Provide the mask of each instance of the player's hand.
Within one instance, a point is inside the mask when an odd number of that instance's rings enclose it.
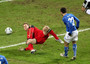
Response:
[[[70,36],[73,34],[69,33],[67,34]]]
[[[60,39],[54,39],[57,41],[61,43],[61,44],[65,43]]]
[[[27,46],[29,43],[29,38],[26,42]]]
[[[77,30],[79,27],[76,27]]]

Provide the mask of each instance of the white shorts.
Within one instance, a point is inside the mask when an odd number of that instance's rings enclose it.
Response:
[[[69,36],[68,33],[70,32],[67,32],[64,38],[65,42],[70,43],[72,41],[77,41],[78,39],[78,31],[76,30],[72,32],[72,36]]]
[[[87,9],[86,12],[89,16],[90,14],[90,9]]]

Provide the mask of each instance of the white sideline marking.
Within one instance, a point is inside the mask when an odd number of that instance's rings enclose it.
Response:
[[[13,1],[11,0],[1,0],[0,3],[9,1]]]
[[[23,42],[21,43],[15,44],[7,46],[4,46],[0,47],[0,49],[11,47],[17,46],[20,45],[25,44],[27,42]],[[79,32],[84,32],[85,31],[90,30],[90,28],[86,28],[86,29],[79,30]],[[65,35],[65,33],[63,34],[57,34],[57,36],[61,36]],[[53,36],[49,36],[49,38],[53,38]]]

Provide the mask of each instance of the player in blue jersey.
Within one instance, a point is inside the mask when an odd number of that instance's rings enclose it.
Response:
[[[64,38],[64,42],[65,40],[64,45],[64,49],[65,53],[64,54],[62,53],[59,55],[66,57],[68,57],[69,44],[71,41],[73,45],[73,49],[74,55],[71,60],[75,60],[76,58],[77,45],[76,42],[78,39],[78,33],[77,29],[79,28],[79,23],[80,23],[79,19],[72,14],[67,13],[66,8],[64,8],[64,7],[60,9],[61,14],[63,15],[63,19],[62,19],[64,23],[66,26],[66,34]],[[74,21],[74,19],[76,22],[76,27]]]
[[[8,62],[4,56],[0,55],[0,64],[8,64]]]

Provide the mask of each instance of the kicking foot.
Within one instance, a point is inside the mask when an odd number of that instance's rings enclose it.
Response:
[[[67,55],[66,57],[64,53],[60,53],[60,56],[67,58],[69,57]]]
[[[74,55],[71,59],[71,60],[75,60],[76,58]]]
[[[34,49],[32,51],[31,49],[31,54],[33,54],[37,51]]]

